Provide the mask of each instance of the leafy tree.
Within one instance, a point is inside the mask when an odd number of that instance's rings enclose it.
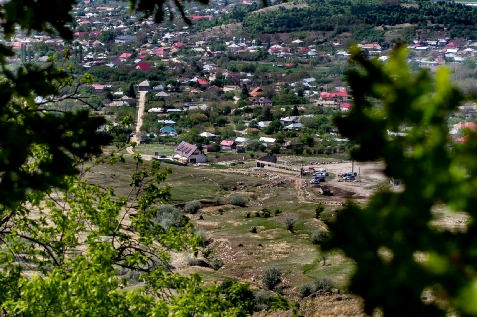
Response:
[[[475,237],[475,199],[477,166],[473,158],[477,149],[477,134],[471,133],[464,144],[453,144],[448,136],[447,117],[464,101],[470,100],[473,96],[466,97],[451,85],[448,70],[444,68],[437,71],[434,82],[426,70],[413,75],[408,68],[405,49],[401,47],[395,50],[386,64],[365,59],[356,48],[352,49],[353,60],[359,67],[349,70],[347,75],[355,105],[347,116],[339,117],[336,122],[341,134],[358,144],[351,152],[353,159],[363,161],[379,161],[385,164],[384,172],[388,177],[401,179],[404,184],[402,191],[395,191],[385,188],[380,189],[365,206],[349,204],[338,213],[336,221],[329,224],[332,234],[331,242],[325,250],[338,246],[357,263],[357,268],[352,277],[349,289],[365,299],[365,312],[370,313],[378,309],[386,316],[418,315],[423,316],[447,316],[450,311],[463,316],[475,316],[477,312],[475,297],[476,270]],[[463,230],[455,231],[437,226],[433,223],[436,207],[466,212],[470,219]],[[389,137],[387,131],[395,131],[404,126],[411,128],[404,137]],[[423,299],[423,292],[432,292],[434,297]]]
[[[295,105],[292,110],[291,112],[291,116],[299,116],[299,112],[297,106]],[[303,97],[303,95],[300,96]]]
[[[112,42],[116,37],[116,33],[112,31],[103,31],[99,36],[99,41],[106,44]]]
[[[131,124],[131,117],[125,117],[121,127],[107,126],[104,118],[85,111],[72,112],[47,109],[47,105],[63,99],[84,100],[78,96],[79,87],[92,84],[93,79],[88,73],[80,78],[72,77],[73,69],[58,66],[55,62],[40,66],[27,63],[12,71],[6,59],[14,56],[13,50],[1,42],[0,47],[1,96],[0,117],[2,132],[0,139],[0,305],[3,315],[48,316],[109,316],[179,315],[184,316],[203,315],[244,316],[251,313],[248,305],[231,304],[231,295],[240,302],[250,297],[248,285],[231,285],[225,290],[216,285],[203,286],[198,275],[184,277],[170,271],[168,250],[196,250],[203,245],[203,240],[195,235],[192,227],[185,218],[179,217],[173,226],[165,226],[156,221],[159,206],[170,197],[169,187],[163,184],[170,170],[161,168],[157,161],[146,165],[138,154],[131,157],[136,167],[130,181],[131,195],[122,196],[100,184],[91,184],[84,177],[98,164],[123,162],[124,144],[103,155],[102,150],[123,128]],[[2,39],[9,42],[16,31],[53,33],[71,41],[73,33],[69,25],[73,20],[70,12],[77,2],[73,0],[25,1],[13,0],[2,4]],[[156,22],[163,19],[163,1],[131,1],[133,8],[147,16],[154,15]],[[132,271],[146,284],[132,291],[124,289],[129,283],[118,275],[120,268]],[[62,88],[73,86],[72,93],[62,95]],[[33,102],[37,96],[49,99],[44,103]],[[178,1],[179,12],[184,12]]]

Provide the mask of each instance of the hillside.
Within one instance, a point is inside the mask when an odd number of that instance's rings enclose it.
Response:
[[[259,9],[258,7],[236,7],[230,14],[218,19],[215,23],[208,22],[197,25],[202,29],[215,27],[224,31],[229,23],[242,23],[243,32],[236,32],[236,36],[259,37],[264,34],[269,34],[310,31],[322,33],[332,37],[351,32],[353,41],[385,41],[387,29],[405,25],[422,31],[423,39],[438,33],[443,37],[472,39],[477,39],[477,28],[474,23],[477,19],[477,9],[472,6],[450,2],[420,2],[416,4],[402,4],[394,2],[379,3],[375,1],[324,0],[318,1],[308,0],[300,3],[287,3]],[[415,34],[407,30],[394,38],[401,37],[401,40],[409,40],[409,33]]]

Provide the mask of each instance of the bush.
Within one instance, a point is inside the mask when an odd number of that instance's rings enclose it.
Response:
[[[315,215],[316,219],[320,219],[320,216],[323,211],[324,213],[325,207],[322,205],[318,205],[315,209]]]
[[[202,229],[198,229],[197,231],[196,229],[195,235],[202,238],[204,242],[206,239],[206,231]]]
[[[257,229],[254,225],[252,228],[251,226],[250,232],[253,233],[257,233]]]
[[[314,287],[312,285],[308,284],[305,284],[300,287],[300,293],[302,297],[306,297],[314,293]]]
[[[194,256],[190,256],[187,258],[187,262],[189,266],[198,266],[200,265],[200,261]]]
[[[279,284],[280,284],[282,280],[281,277],[282,274],[280,269],[275,267],[270,267],[266,269],[265,270],[262,276],[262,282],[267,289],[272,290]]]
[[[324,222],[329,222],[334,220],[335,214],[333,211],[323,211],[320,215],[320,220]]]
[[[297,221],[297,219],[292,217],[286,217],[284,221],[284,223],[287,229],[288,230],[293,233],[294,231],[294,227]]]
[[[247,205],[248,201],[249,200],[245,197],[241,195],[235,195],[231,197],[230,202],[233,205],[241,207],[245,207]]]
[[[260,311],[268,308],[268,298],[270,297],[271,293],[270,291],[259,291],[261,292],[256,292],[254,295],[254,310],[256,311]]]
[[[311,239],[313,244],[319,244],[328,240],[329,236],[329,233],[326,231],[321,229],[317,229],[317,230],[313,232]]]
[[[159,207],[155,217],[152,220],[153,222],[158,224],[162,226],[166,231],[172,226],[180,226],[181,223],[182,213],[180,210],[171,205],[163,205]]]
[[[214,258],[211,262],[211,267],[216,271],[220,269],[224,264],[222,260],[220,259]]]
[[[251,214],[250,210],[249,212],[248,210],[245,215],[246,215],[246,218],[250,218]]]
[[[314,281],[315,292],[318,291],[329,292],[332,290],[333,286],[333,282],[330,278],[326,277],[316,277]]]
[[[186,203],[184,209],[186,213],[191,214],[196,214],[202,207],[201,203],[197,200],[195,200]]]
[[[275,216],[278,216],[281,212],[278,208],[275,210]]]
[[[265,208],[263,209],[262,210],[262,216],[265,218],[270,218],[271,214],[272,213],[268,210],[270,209]]]

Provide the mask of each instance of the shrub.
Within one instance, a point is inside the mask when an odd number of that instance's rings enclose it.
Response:
[[[312,285],[308,284],[305,284],[300,287],[300,293],[302,297],[306,297],[314,293],[314,289]]]
[[[333,286],[333,282],[330,278],[326,277],[316,277],[314,281],[315,292],[318,291],[329,292],[332,290]]]
[[[196,229],[195,235],[202,238],[204,242],[206,239],[206,231],[203,229],[198,229],[197,231]]]
[[[246,215],[246,218],[250,218],[251,214],[250,210],[249,212],[248,210],[245,215]]]
[[[316,219],[320,219],[320,216],[323,211],[324,213],[325,207],[322,205],[318,205],[315,209],[315,215]]]
[[[311,239],[313,244],[319,244],[326,241],[329,237],[329,233],[326,231],[321,229],[317,229],[317,230],[313,232]]]
[[[245,197],[241,195],[235,195],[231,197],[230,202],[233,205],[241,207],[245,207],[247,205],[248,201],[249,200]]]
[[[279,284],[280,284],[282,280],[281,277],[282,274],[280,269],[275,267],[270,267],[266,269],[265,270],[262,276],[262,282],[267,289],[272,290]]]
[[[297,219],[292,217],[286,217],[284,221],[284,223],[287,229],[288,230],[293,233],[294,231],[294,227],[297,221]]]
[[[259,211],[255,211],[254,213],[255,217],[261,217],[261,215]]]
[[[320,215],[320,220],[324,222],[329,222],[334,220],[335,214],[333,211],[323,211]]]
[[[203,256],[207,259],[212,255],[213,251],[213,249],[211,248],[206,248],[202,250],[202,252]]]
[[[192,214],[196,214],[202,207],[201,203],[197,200],[192,200],[194,201],[187,202],[185,205],[184,209],[186,213]]]
[[[270,291],[259,291],[254,294],[254,310],[256,311],[260,311],[268,308],[268,298],[270,297],[271,293]]]
[[[270,209],[264,208],[262,211],[262,216],[265,218],[270,218],[271,214],[272,213],[268,210]]]
[[[253,233],[257,233],[257,229],[254,225],[252,228],[251,226],[250,232]]]
[[[190,256],[187,258],[187,262],[189,266],[199,266],[200,262],[195,256]]]
[[[162,226],[166,231],[172,226],[179,226],[181,222],[182,212],[178,209],[171,205],[163,205],[159,207],[155,217],[152,220],[153,222],[158,224]]]
[[[224,204],[224,202],[221,197],[216,197],[212,202],[213,205],[215,206],[219,206]]]
[[[220,259],[214,258],[211,262],[211,267],[216,271],[220,269],[224,264],[222,260]]]
[[[281,212],[278,208],[275,210],[275,216],[278,216]]]

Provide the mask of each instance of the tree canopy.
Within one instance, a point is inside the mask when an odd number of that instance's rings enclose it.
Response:
[[[390,178],[399,180],[404,184],[400,190],[385,188],[378,191],[365,206],[349,204],[339,212],[335,223],[331,223],[332,239],[324,249],[339,247],[358,264],[351,281],[350,290],[364,298],[367,314],[379,309],[386,316],[444,316],[451,312],[455,312],[462,316],[475,316],[477,312],[475,284],[477,280],[475,247],[475,193],[477,184],[473,176],[477,173],[474,156],[477,149],[476,135],[472,132],[464,144],[457,144],[451,141],[446,123],[447,117],[465,100],[475,100],[475,96],[465,96],[451,85],[447,68],[440,68],[433,81],[426,70],[413,76],[406,62],[406,50],[402,47],[395,50],[386,64],[364,58],[357,49],[353,48],[353,60],[356,66],[348,71],[347,78],[353,92],[354,103],[348,115],[336,118],[336,122],[341,134],[357,144],[351,154],[354,159],[362,161],[382,161],[385,165],[384,173]],[[470,219],[463,230],[456,231],[438,226],[433,222],[436,218],[435,210],[440,208],[466,212]],[[391,137],[387,131],[399,131],[405,127],[405,136]]]

